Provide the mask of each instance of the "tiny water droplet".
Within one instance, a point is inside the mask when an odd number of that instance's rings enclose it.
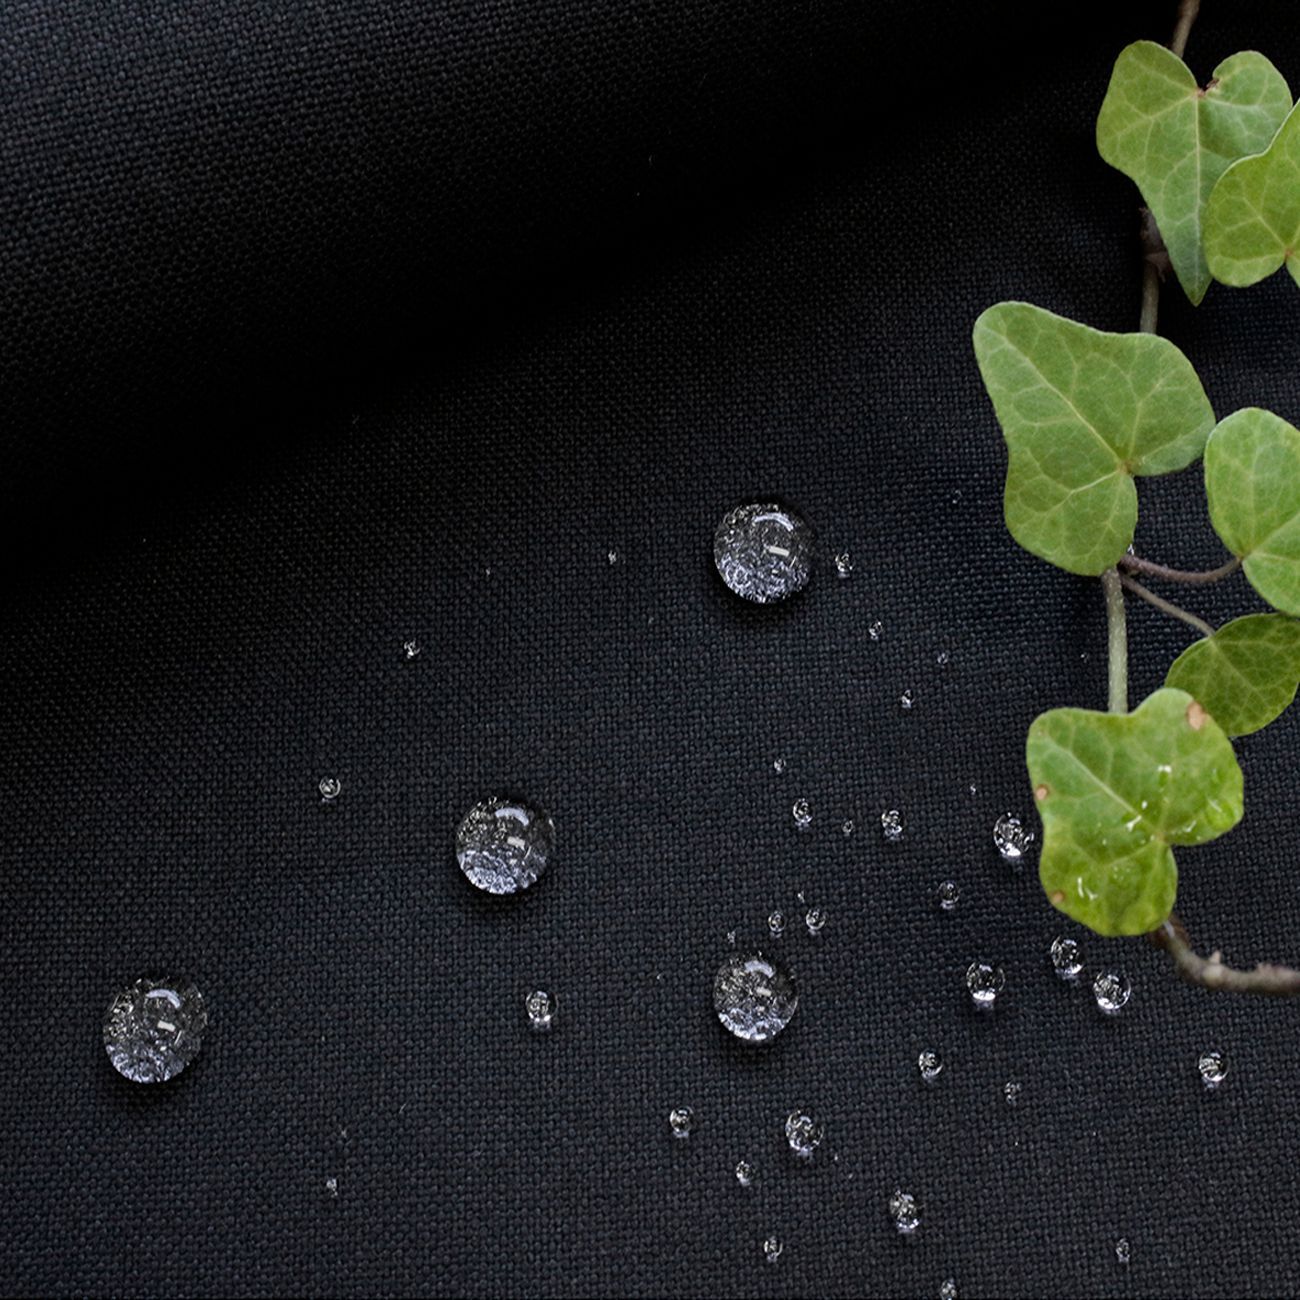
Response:
[[[842,822],[841,829],[844,836],[851,836],[855,828],[854,822],[852,818],[848,818]]]
[[[411,660],[419,656],[422,649],[417,640],[411,639],[403,642],[403,649],[404,655],[407,660]]]
[[[693,1119],[693,1109],[688,1106],[674,1108],[669,1114],[668,1121],[672,1135],[677,1139],[687,1139],[692,1131]]]
[[[1115,1244],[1115,1253],[1118,1263],[1122,1266],[1128,1266],[1131,1256],[1131,1247],[1129,1241],[1125,1238],[1119,1238]]]
[[[465,815],[456,831],[455,852],[460,869],[476,887],[492,894],[506,894],[529,888],[544,873],[554,850],[554,826],[550,817],[538,808],[522,800],[493,797],[475,804]]]
[[[959,903],[961,894],[960,886],[955,881],[949,880],[941,883],[936,892],[940,908],[945,911],[952,911],[956,909]]]
[[[820,934],[827,921],[827,914],[825,908],[815,906],[807,912],[805,919],[806,926],[810,934],[815,936]]]
[[[785,1135],[791,1150],[798,1156],[805,1159],[811,1159],[815,1150],[820,1144],[823,1138],[823,1126],[817,1122],[809,1114],[797,1109],[790,1113],[785,1122]]]
[[[1098,1007],[1105,1015],[1116,1016],[1121,1012],[1131,996],[1131,985],[1126,975],[1121,972],[1103,972],[1094,979],[1093,992]]]
[[[938,1079],[943,1070],[944,1065],[937,1052],[932,1049],[924,1049],[918,1056],[918,1069],[922,1082],[932,1086]]]
[[[903,710],[909,710],[913,708],[915,701],[914,692],[910,689],[905,689],[902,693],[899,700],[900,706]]]
[[[936,656],[936,664],[941,667],[947,666],[950,661],[950,652],[946,649],[941,649]]]
[[[1002,968],[983,961],[971,962],[966,973],[966,984],[974,1006],[981,1011],[991,1011],[1005,984],[1005,976]]]
[[[609,566],[613,566],[619,563],[620,557],[619,552],[614,549],[610,549],[607,554],[607,561]]]
[[[717,528],[714,539],[714,561],[722,580],[738,596],[757,603],[768,603],[786,599],[804,588],[810,579],[813,547],[811,531],[800,517],[774,504],[750,504],[735,508],[725,516]]]
[[[959,1300],[959,1292],[955,1280],[951,1278],[944,1280],[939,1289],[938,1296],[938,1300]]]
[[[774,1265],[778,1260],[784,1248],[780,1240],[774,1236],[770,1236],[762,1242],[762,1248],[766,1262]]]
[[[737,933],[734,929],[726,933],[726,940],[729,945],[734,947],[736,943]]]
[[[786,770],[787,760],[783,757],[778,756],[773,762],[774,771],[778,774],[782,774]]]
[[[735,1170],[735,1176],[740,1186],[745,1187],[751,1186],[754,1178],[754,1171],[752,1165],[746,1160],[742,1159],[737,1164]]]
[[[1198,1061],[1198,1070],[1205,1088],[1209,1091],[1215,1091],[1223,1084],[1228,1072],[1227,1065],[1220,1051],[1210,1051],[1201,1055]]]
[[[882,639],[884,632],[884,624],[879,620],[875,620],[870,624],[868,630],[871,641],[878,641]]]
[[[1014,1081],[1008,1081],[1003,1088],[1003,1092],[1006,1102],[1010,1106],[1015,1106],[1017,1103],[1022,1090],[1022,1085]]]
[[[896,1229],[901,1235],[910,1236],[917,1232],[921,1224],[921,1208],[914,1196],[900,1189],[896,1189],[889,1198],[888,1211]]]
[[[336,1199],[338,1197],[339,1185],[337,1177],[327,1177],[324,1183],[325,1189],[330,1198]]]
[[[558,1007],[558,998],[543,990],[536,990],[528,994],[525,1000],[525,1007],[530,1027],[535,1032],[546,1032],[550,1030]]]
[[[323,802],[328,802],[333,800],[341,794],[342,786],[341,782],[337,777],[327,776],[321,778],[318,784],[318,789]]]
[[[114,1068],[132,1082],[145,1084],[164,1082],[181,1073],[198,1056],[209,1019],[202,995],[189,980],[145,977],[115,992],[103,1017],[102,1034],[105,1050]]]
[[[895,843],[901,840],[904,834],[904,823],[901,813],[896,808],[882,812],[880,819],[883,837],[888,842]]]
[[[785,918],[783,913],[779,910],[775,910],[768,916],[768,924],[769,930],[773,938],[778,938],[784,933],[785,927]]]
[[[798,996],[792,979],[785,969],[766,957],[756,954],[749,956],[730,955],[719,967],[714,982],[714,1006],[720,1021],[731,1033],[747,1042],[757,1044],[771,1041],[790,1023],[798,1004]]]
[[[1077,981],[1084,967],[1080,945],[1075,939],[1064,937],[1058,937],[1052,943],[1050,949],[1050,958],[1055,972],[1061,979],[1072,982]]]
[[[1008,812],[999,817],[993,828],[993,841],[1001,857],[1008,862],[1017,862],[1022,859],[1035,838],[1034,833],[1025,828],[1018,816]]]
[[[802,798],[795,801],[792,807],[792,816],[797,829],[806,830],[812,822],[812,814],[809,801]]]
[[[837,574],[840,579],[846,579],[850,577],[853,571],[853,563],[848,551],[839,553],[835,557],[835,565]]]

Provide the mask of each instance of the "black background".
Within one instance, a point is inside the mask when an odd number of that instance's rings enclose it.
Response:
[[[1131,38],[1168,38],[1173,5],[706,3],[87,4],[18,0],[0,14],[0,219],[4,586],[0,763],[4,1000],[0,1284],[14,1293],[637,1294],[931,1295],[951,1275],[966,1295],[1258,1295],[1297,1290],[1296,1007],[1191,991],[1142,941],[1100,941],[1054,918],[1033,877],[997,860],[988,830],[1007,807],[1029,813],[1022,736],[1041,708],[1105,699],[1104,619],[1098,589],[1021,554],[1001,526],[1002,444],[969,351],[972,319],[994,300],[1022,297],[1106,329],[1135,328],[1139,280],[1133,188],[1096,158],[1092,130],[1112,59]],[[1179,907],[1199,944],[1239,962],[1296,959],[1296,721],[1291,717],[1241,743],[1248,817],[1222,842],[1184,853]],[[1300,416],[1296,288],[1284,275],[1246,292],[1215,287],[1198,311],[1167,289],[1161,327],[1195,362],[1220,415],[1249,403]],[[213,1027],[197,1065],[171,1085],[140,1089],[112,1073],[98,1038],[111,989],[150,969],[187,972],[208,995]],[[711,532],[731,505],[774,495],[797,505],[818,533],[822,553],[811,589],[785,609],[741,608],[711,570]],[[477,895],[453,866],[450,838],[468,804],[499,788],[532,794],[555,815],[558,859],[536,889],[512,901]],[[760,1055],[726,1039],[709,1005],[728,930],[756,944],[774,907],[791,919],[778,948],[804,994],[792,1029]],[[1238,48],[1261,48],[1300,85],[1300,43],[1289,5],[1207,5],[1188,50],[1198,77]],[[1193,567],[1219,561],[1194,472],[1142,486],[1141,552]],[[1058,932],[1080,936],[1090,970],[1122,965],[1136,985],[1128,1012],[1113,1023],[1050,972],[1046,948]],[[1131,613],[1134,699],[1158,685],[1183,632],[1142,607]],[[1005,965],[1008,986],[992,1018],[968,1011],[961,975],[981,955]],[[808,1167],[783,1150],[782,1120],[796,1103],[825,1121],[826,1142]],[[895,1185],[924,1202],[920,1239],[904,1245],[884,1211]],[[1211,619],[1257,607],[1240,578],[1192,600]],[[539,985],[561,999],[553,1034],[528,1034],[522,997]],[[1210,1046],[1230,1058],[1225,1089],[1204,1094],[1195,1061]],[[929,1045],[949,1062],[938,1088],[921,1089],[914,1060]],[[819,940],[804,932],[797,891],[831,915]],[[666,1112],[687,1103],[697,1115],[689,1142],[671,1140]],[[907,818],[905,841],[884,845],[877,818],[891,806]],[[941,914],[933,890],[946,877],[963,885],[959,911]],[[815,818],[800,835],[789,809],[802,796]],[[769,1269],[759,1243],[773,1232],[786,1248]],[[331,806],[315,790],[325,774],[344,783]]]

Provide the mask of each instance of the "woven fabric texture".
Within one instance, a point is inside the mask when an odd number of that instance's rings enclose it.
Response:
[[[1300,1044],[1295,1005],[1212,996],[1183,986],[1154,948],[1091,937],[1053,917],[1033,876],[997,859],[989,829],[1008,808],[1031,817],[1022,739],[1040,709],[1105,700],[1105,625],[1098,588],[1020,553],[1000,522],[1004,450],[969,349],[973,318],[994,300],[1021,297],[1109,330],[1136,327],[1139,287],[1134,190],[1096,156],[1091,130],[1113,57],[1129,39],[1168,37],[1171,5],[1103,7],[1049,40],[1039,6],[664,4],[92,5],[16,0],[0,16],[4,260],[9,569],[0,646],[0,945],[6,977],[0,1287],[20,1295],[917,1296],[954,1277],[963,1296],[1266,1296],[1300,1289],[1300,1188],[1291,1149]],[[1223,841],[1184,853],[1179,907],[1199,947],[1238,962],[1300,959],[1294,874],[1300,721],[1292,716],[1241,743],[1247,819]],[[1191,356],[1220,415],[1250,403],[1300,415],[1300,295],[1283,275],[1245,293],[1216,287],[1196,311],[1167,288],[1160,327]],[[135,1087],[112,1073],[98,1036],[111,991],[148,971],[187,973],[206,994],[212,1022],[200,1060],[170,1085]],[[712,571],[712,529],[732,505],[777,496],[801,510],[819,537],[814,581],[786,608],[742,608]],[[527,793],[555,816],[557,856],[538,886],[513,900],[478,895],[454,867],[451,836],[469,804],[496,790]],[[795,1022],[768,1051],[745,1050],[717,1025],[710,990],[730,932],[788,962],[802,991]],[[1200,77],[1237,48],[1260,48],[1300,85],[1300,36],[1286,6],[1207,4],[1188,52]],[[1140,552],[1195,568],[1220,559],[1194,472],[1141,485]],[[1113,1022],[1049,969],[1054,935],[1080,937],[1089,971],[1127,970],[1134,998]],[[1133,698],[1158,686],[1184,632],[1143,606],[1131,611]],[[976,957],[1003,964],[1008,985],[992,1017],[970,1012],[962,974]],[[797,1104],[826,1125],[815,1160],[793,1160],[781,1127]],[[1193,597],[1211,620],[1258,607],[1240,578]],[[909,1247],[885,1214],[895,1186],[920,1199],[925,1223]],[[529,1034],[522,1001],[537,986],[560,998],[554,1032]],[[1229,1059],[1228,1083],[1207,1095],[1195,1063],[1212,1046]],[[921,1088],[915,1058],[930,1046],[947,1062],[938,1087]],[[675,1142],[666,1115],[693,1106],[696,1131]],[[644,212],[635,206],[663,158],[669,178]],[[906,837],[885,844],[878,817],[895,807]],[[963,889],[955,913],[934,902],[945,878]],[[815,941],[801,918],[815,904],[829,917]]]

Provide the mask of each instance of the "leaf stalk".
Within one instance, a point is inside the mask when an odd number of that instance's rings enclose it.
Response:
[[[1214,635],[1215,630],[1213,626],[1189,611],[1161,597],[1127,575],[1120,575],[1119,581],[1124,588],[1132,592],[1165,614],[1189,625],[1207,637]]]

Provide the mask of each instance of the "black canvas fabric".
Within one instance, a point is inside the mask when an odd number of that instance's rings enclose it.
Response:
[[[1104,617],[1097,588],[1020,553],[1001,525],[1002,443],[970,356],[970,324],[994,300],[1021,297],[1109,330],[1136,325],[1139,275],[1133,188],[1097,159],[1091,132],[1113,57],[1129,39],[1168,36],[1168,5],[1099,8],[1057,35],[1038,6],[650,5],[100,6],[25,0],[0,15],[3,85],[6,576],[0,719],[5,1081],[0,1283],[13,1294],[930,1295],[950,1276],[968,1296],[1277,1295],[1297,1290],[1299,1190],[1291,1147],[1298,1008],[1189,990],[1143,941],[1102,941],[1054,918],[1033,876],[996,858],[989,827],[1005,809],[1030,814],[1022,738],[1038,710],[1105,699]],[[1224,840],[1183,854],[1179,907],[1199,946],[1237,961],[1300,960],[1293,875],[1299,724],[1291,717],[1240,743],[1248,815]],[[1278,278],[1191,309],[1168,287],[1160,326],[1197,365],[1218,413],[1257,403],[1295,420],[1300,407],[1296,286]],[[206,992],[213,1022],[200,1060],[173,1084],[141,1089],[114,1075],[99,1042],[101,1013],[117,983],[165,969],[187,973]],[[733,504],[775,496],[799,508],[819,535],[815,580],[785,608],[742,608],[712,571],[712,529]],[[521,898],[480,896],[454,867],[451,835],[470,803],[498,789],[530,794],[557,822],[555,865]],[[710,990],[730,932],[787,960],[803,995],[794,1024],[768,1051],[746,1051],[717,1025]],[[1194,567],[1220,559],[1194,472],[1143,484],[1139,550]],[[1300,85],[1300,43],[1286,5],[1206,6],[1188,51],[1199,76],[1237,48],[1262,48]],[[1081,938],[1090,971],[1125,968],[1136,991],[1115,1022],[1051,973],[1046,948],[1059,932]],[[1145,607],[1131,611],[1133,698],[1152,690],[1187,637]],[[992,1017],[970,1013],[962,973],[976,957],[1003,964],[1008,985]],[[808,1165],[784,1149],[783,1118],[797,1104],[824,1120],[826,1141]],[[1240,578],[1191,598],[1209,619],[1257,607]],[[909,1246],[885,1215],[895,1186],[923,1202],[924,1226]],[[535,986],[559,995],[554,1032],[529,1034],[522,999]],[[1203,1092],[1195,1061],[1215,1046],[1232,1068],[1219,1094]],[[920,1088],[915,1057],[930,1046],[948,1063],[938,1088]],[[963,887],[956,913],[937,909],[934,888],[949,877]],[[674,1142],[666,1114],[692,1105],[696,1131]],[[897,846],[879,835],[887,807],[908,824]],[[830,916],[816,941],[801,920],[812,904]]]

